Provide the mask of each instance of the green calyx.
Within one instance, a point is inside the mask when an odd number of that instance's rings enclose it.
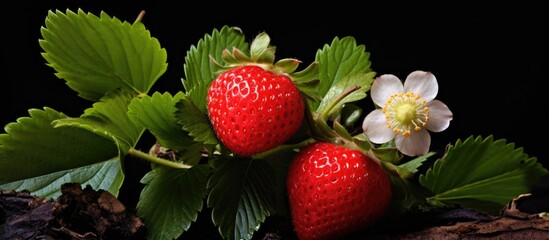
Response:
[[[225,64],[219,64],[212,56],[210,59],[214,68],[214,72],[219,73],[238,66],[249,65],[259,66],[266,70],[273,72],[278,75],[286,75],[298,86],[303,85],[310,86],[318,83],[318,75],[319,71],[317,62],[313,62],[306,68],[298,72],[295,72],[302,62],[300,60],[292,58],[287,58],[279,60],[275,62],[275,55],[276,47],[270,45],[270,38],[264,31],[255,37],[250,46],[250,53],[249,55],[237,48],[233,48],[232,51],[225,49],[222,53],[222,58]]]

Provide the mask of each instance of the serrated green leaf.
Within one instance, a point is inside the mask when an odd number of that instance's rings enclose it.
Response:
[[[186,91],[186,95],[190,97],[199,110],[206,113],[206,103],[207,89],[217,74],[210,62],[210,57],[218,62],[222,62],[222,52],[226,49],[230,50],[236,48],[247,53],[249,44],[245,41],[245,37],[239,28],[233,27],[223,26],[221,30],[214,29],[211,35],[207,34],[198,42],[196,46],[192,45],[186,54],[184,67],[185,77],[182,82]]]
[[[179,120],[178,123],[183,126],[183,129],[188,132],[190,136],[194,137],[194,140],[206,144],[211,144],[213,145],[218,143],[217,138],[210,124],[209,118],[205,113],[201,112],[198,108],[188,97],[185,97],[176,104],[176,116]]]
[[[350,87],[355,85],[361,87],[363,92],[368,91],[375,75],[370,68],[371,64],[369,59],[370,53],[365,51],[365,45],[357,45],[356,41],[352,36],[347,36],[340,40],[337,36],[330,45],[326,44],[322,50],[317,51],[315,60],[319,65],[319,76],[320,82],[317,90],[319,95],[325,96],[322,101],[325,104],[331,102],[333,97],[346,90]],[[312,104],[311,109],[318,111],[321,103],[317,102]],[[365,95],[356,97],[362,99]],[[337,85],[337,89],[332,87]],[[330,90],[330,95],[327,95]]]
[[[435,152],[430,152],[426,154],[413,159],[405,163],[398,165],[399,168],[402,168],[407,170],[412,173],[416,173],[418,170],[418,169],[427,159],[435,154]]]
[[[47,61],[49,66],[55,69],[57,77],[66,80],[68,86],[77,92],[80,97],[93,101],[97,101],[107,93],[118,88],[134,91],[140,94],[146,94],[155,82],[167,70],[167,54],[165,49],[161,48],[158,40],[150,36],[150,32],[139,22],[132,24],[112,17],[101,11],[100,18],[90,13],[86,14],[80,8],[76,13],[69,10],[64,13],[58,10],[49,12],[45,22],[45,26],[41,30],[42,37],[39,41],[40,45],[44,51],[42,55]]]
[[[30,117],[19,118],[16,123],[10,123],[5,126],[6,134],[0,134],[0,183],[4,183],[36,177],[56,172],[73,169],[101,162],[118,157],[118,151],[112,141],[80,128],[52,128],[52,122],[57,120],[66,118],[67,116],[47,107],[43,110],[35,109],[29,110]],[[51,183],[51,179],[45,178],[45,182],[28,183],[27,186],[31,188],[32,183],[38,189]]]
[[[273,168],[268,162],[257,159],[256,160],[248,159],[233,158],[231,159],[224,159],[222,164],[210,178],[208,182],[208,188],[211,189],[208,198],[208,206],[212,208],[212,219],[215,225],[218,226],[220,234],[226,239],[251,239],[253,234],[264,220],[274,212],[274,201],[275,172]]]
[[[98,102],[94,104],[92,108],[88,108],[80,118],[65,118],[54,121],[55,127],[63,127],[68,126],[82,128],[107,138],[115,142],[122,154],[126,154],[129,149],[135,146],[145,128],[137,126],[128,116],[128,106],[133,98],[131,94],[125,91],[118,89],[109,93]]]
[[[12,189],[18,191],[28,190],[33,195],[54,199],[61,195],[61,185],[72,182],[80,183],[84,187],[88,185],[95,189],[102,189],[108,191],[115,196],[118,196],[119,191],[124,179],[124,175],[122,171],[121,161],[117,158],[115,158],[110,160],[76,168],[52,173],[36,177],[0,185],[0,189]]]
[[[207,180],[211,169],[205,165],[198,165],[188,169],[178,169],[163,167],[157,167],[145,175],[141,181],[145,186],[141,194],[137,207],[137,213],[143,218],[148,230],[148,239],[153,240],[170,240],[178,237],[191,226],[192,222],[196,221],[198,213],[203,207],[203,200],[207,193]]]
[[[544,175],[549,174],[548,170],[544,168],[538,163],[536,158],[532,158],[523,152],[523,148],[515,148],[513,143],[507,144],[505,139],[494,140],[492,135],[486,138],[478,137],[470,137],[463,142],[459,139],[454,146],[449,147],[445,156],[435,162],[434,166],[427,171],[425,175],[419,176],[420,184],[430,190],[434,195],[431,201],[436,205],[446,205],[461,204],[462,206],[475,208],[478,206],[465,206],[472,200],[491,202],[503,206],[507,204],[514,198],[521,194],[528,193],[539,178]]]
[[[176,150],[183,150],[188,148],[195,143],[192,137],[189,136],[187,132],[183,130],[182,126],[178,124],[178,120],[175,115],[177,102],[184,98],[184,94],[180,92],[173,96],[167,92],[163,94],[156,92],[150,97],[148,95],[141,98],[135,98],[130,102],[128,116],[139,126],[149,130],[155,137],[158,142],[164,147]]]

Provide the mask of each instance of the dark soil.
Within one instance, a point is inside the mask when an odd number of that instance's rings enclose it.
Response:
[[[145,239],[145,229],[143,221],[132,211],[128,210],[118,199],[108,192],[103,190],[96,191],[89,187],[82,189],[80,184],[68,183],[61,186],[62,195],[55,201],[33,196],[26,192],[2,192],[0,196],[0,239],[83,239],[117,239],[121,240],[130,239]]]
[[[146,223],[136,215],[134,210],[126,208],[120,201],[107,191],[93,189],[89,187],[82,189],[79,184],[69,183],[62,186],[62,195],[55,200],[32,196],[27,192],[0,192],[0,239],[72,239],[85,240],[98,239],[105,240],[146,239]],[[528,213],[532,209],[520,210],[526,201],[533,201],[532,194],[526,194],[516,199],[497,216],[468,209],[451,209],[446,211],[410,214],[378,224],[362,231],[350,235],[345,239],[507,239],[549,239],[549,217],[544,217],[537,213]],[[259,231],[254,234],[254,239],[268,240],[297,239],[289,218],[282,216],[273,216],[268,218]],[[207,209],[200,213],[198,219],[188,231],[184,233],[181,239],[222,239],[215,227],[211,225]]]

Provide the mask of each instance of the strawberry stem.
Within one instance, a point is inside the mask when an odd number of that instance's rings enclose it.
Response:
[[[325,121],[327,121],[334,107],[335,107],[346,97],[350,94],[360,89],[362,87],[356,85],[352,87],[343,92],[336,98],[328,104],[326,108],[324,108],[321,114],[321,119]]]
[[[342,138],[338,138],[333,142],[336,144],[341,145],[347,148],[352,149],[359,151],[369,157],[375,161],[379,163],[383,161],[377,157],[371,150],[372,149],[365,149],[364,147],[360,146],[355,142],[354,141]]]
[[[128,152],[128,154],[148,161],[154,163],[168,167],[172,168],[183,169],[188,169],[192,167],[192,166],[176,162],[171,161],[153,156],[135,149],[134,148],[130,148]]]
[[[316,140],[312,138],[309,138],[305,140],[296,144],[280,145],[270,150],[252,156],[252,159],[262,159],[269,155],[288,150],[293,149],[300,149],[316,141]]]

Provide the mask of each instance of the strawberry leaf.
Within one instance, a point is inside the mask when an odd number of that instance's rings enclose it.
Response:
[[[117,196],[124,179],[124,175],[122,171],[121,161],[117,158],[112,159],[94,164],[48,174],[32,178],[21,180],[0,185],[0,189],[12,189],[16,191],[28,191],[33,195],[54,199],[61,195],[61,187],[64,183],[73,182],[80,183],[83,187],[88,185],[95,189],[103,189],[109,192],[115,196]]]
[[[215,67],[211,65],[210,57],[218,62],[222,62],[222,54],[225,49],[231,50],[234,48],[244,51],[248,51],[248,44],[245,40],[244,36],[239,28],[224,26],[221,30],[214,29],[211,35],[207,34],[200,40],[196,46],[192,45],[186,56],[184,65],[185,77],[182,82],[187,94],[200,111],[206,113],[206,103],[207,89],[217,74]]]
[[[538,163],[536,158],[530,157],[524,153],[522,148],[515,148],[513,143],[507,144],[505,138],[494,141],[493,136],[483,138],[479,136],[475,138],[471,137],[462,142],[459,138],[454,146],[449,147],[445,156],[437,161],[425,174],[420,176],[420,184],[430,190],[434,195],[430,200],[433,205],[451,206],[456,203],[465,207],[478,208],[483,207],[478,203],[487,202],[503,206],[507,204],[514,198],[521,194],[528,193],[536,182],[541,176],[549,174],[548,170],[544,168]]]
[[[52,128],[52,121],[68,117],[50,108],[44,108],[44,110],[33,109],[29,110],[30,117],[19,118],[16,123],[10,123],[5,126],[6,134],[0,134],[0,183],[13,182],[0,188],[14,188],[19,189],[24,188],[37,193],[49,196],[54,196],[58,193],[59,187],[66,180],[86,182],[95,188],[99,187],[110,190],[116,196],[123,179],[120,170],[120,163],[114,164],[118,154],[116,147],[111,141],[83,129],[77,128]]]
[[[430,157],[434,155],[437,152],[430,152],[426,154],[413,159],[405,163],[398,165],[398,167],[406,170],[412,173],[416,173],[417,172],[419,167]]]
[[[0,181],[5,182],[19,180],[39,176],[50,173],[74,168],[110,159],[117,156],[117,153],[112,142],[81,129],[69,128],[53,128],[51,124],[54,120],[66,118],[67,116],[50,108],[46,108],[43,110],[33,109],[29,110],[30,117],[23,117],[18,119],[16,123],[11,123],[5,126],[6,134],[0,135]]]
[[[321,102],[311,102],[311,109],[320,112],[342,93],[351,87],[360,86],[360,91],[358,91],[351,96],[345,102],[355,101],[366,96],[364,92],[368,91],[375,75],[370,68],[371,64],[369,59],[370,53],[365,51],[365,45],[357,45],[356,40],[352,37],[348,36],[341,39],[336,37],[330,45],[325,45],[323,49],[318,51],[315,58],[319,65],[319,85],[317,90],[319,95],[324,96]]]
[[[211,126],[207,115],[200,111],[198,107],[187,97],[185,97],[176,104],[176,117],[180,120],[177,122],[183,126],[184,131],[188,131],[189,135],[193,137],[195,141],[200,142],[206,144],[210,144],[214,145],[218,143],[217,138]]]
[[[189,169],[177,169],[165,167],[157,167],[145,175],[141,181],[145,186],[141,194],[137,207],[138,214],[146,221],[148,230],[148,239],[168,240],[175,239],[188,229],[197,218],[198,212],[203,209],[203,200],[207,193],[207,179],[211,169],[205,165],[198,165]]]
[[[210,178],[208,182],[208,188],[211,189],[208,199],[208,206],[212,208],[212,219],[215,225],[219,227],[220,234],[227,239],[251,239],[253,234],[264,220],[274,212],[274,201],[275,171],[269,163],[260,159],[253,160],[251,159],[232,158],[230,159],[222,159],[223,163]]]
[[[99,135],[107,138],[113,140],[121,153],[126,153],[129,149],[134,147],[144,130],[136,125],[130,119],[128,115],[128,106],[133,96],[126,92],[121,90],[116,90],[109,93],[98,102],[94,104],[92,108],[86,109],[83,115],[78,118],[65,118],[54,121],[55,127],[68,126],[77,127],[88,130]]]
[[[189,136],[187,132],[183,130],[182,126],[178,124],[178,119],[174,116],[177,109],[175,106],[177,102],[184,98],[184,94],[180,91],[174,96],[167,92],[163,94],[156,92],[151,97],[147,96],[140,98],[136,98],[132,100],[129,106],[129,117],[139,126],[149,130],[155,137],[158,142],[164,147],[177,150],[183,150],[194,144],[193,138]]]
[[[165,49],[161,48],[157,39],[151,37],[149,32],[141,22],[130,24],[111,17],[102,11],[99,18],[91,13],[86,14],[80,8],[76,14],[68,9],[66,13],[49,11],[44,27],[40,30],[43,38],[38,42],[45,52],[41,55],[47,60],[49,66],[57,71],[56,76],[67,81],[67,85],[78,93],[82,98],[96,102],[108,92],[118,88],[134,91],[143,94],[147,93],[155,82],[167,69],[167,55]]]

